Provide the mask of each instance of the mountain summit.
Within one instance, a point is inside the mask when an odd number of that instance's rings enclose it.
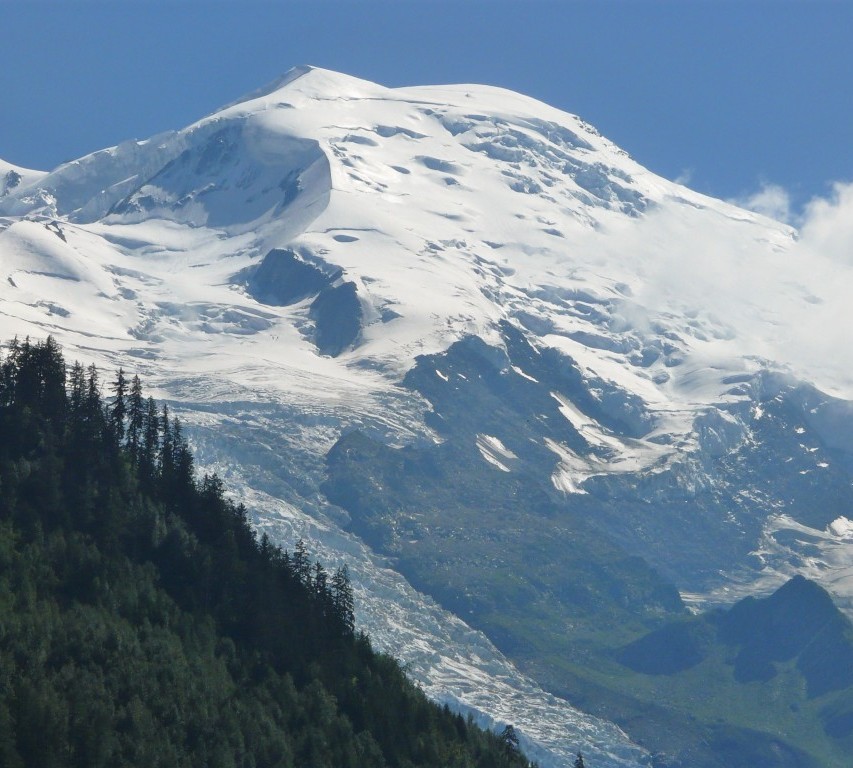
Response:
[[[214,468],[255,505],[256,523],[284,545],[302,535],[334,565],[347,557],[362,606],[359,619],[388,650],[402,657],[432,695],[500,722],[520,725],[529,754],[544,764],[570,763],[579,740],[595,765],[638,765],[647,753],[606,721],[583,715],[536,686],[570,697],[581,673],[565,665],[601,651],[599,627],[634,627],[609,641],[621,648],[651,622],[776,587],[798,572],[816,578],[849,605],[846,571],[853,559],[847,504],[853,464],[850,369],[832,319],[846,298],[838,288],[850,269],[808,249],[792,228],[654,176],[578,117],[503,89],[473,85],[390,88],[318,68],[298,67],[271,84],[178,131],[108,148],[42,173],[0,166],[0,330],[5,337],[52,334],[76,357],[144,373],[186,424],[201,464]],[[521,676],[492,643],[533,678]]]

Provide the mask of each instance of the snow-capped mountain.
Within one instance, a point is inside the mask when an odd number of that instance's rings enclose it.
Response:
[[[105,149],[42,174],[0,162],[0,331],[4,337],[53,334],[72,357],[138,372],[184,418],[201,464],[217,470],[254,507],[258,524],[287,546],[301,535],[332,564],[346,559],[355,575],[362,624],[382,647],[402,658],[430,694],[491,721],[516,723],[532,756],[545,765],[568,765],[579,747],[599,766],[641,765],[649,755],[611,723],[582,713],[539,687],[554,688],[528,659],[522,675],[483,634],[462,623],[475,598],[447,596],[439,571],[425,575],[423,540],[443,541],[411,496],[394,496],[399,507],[378,521],[353,501],[363,480],[383,500],[381,479],[393,456],[452,452],[453,460],[436,464],[436,483],[447,483],[449,463],[470,468],[470,484],[517,483],[521,500],[531,488],[544,489],[548,514],[579,513],[579,525],[672,583],[692,605],[726,603],[802,572],[824,583],[844,605],[853,606],[853,524],[846,518],[853,465],[853,366],[834,338],[851,268],[812,251],[793,229],[653,175],[578,118],[506,90],[472,85],[391,89],[332,72],[305,67],[181,130]],[[373,449],[349,437],[355,432],[391,453],[352,466]],[[551,521],[541,531],[557,545],[568,532]],[[490,531],[486,511],[475,525]]]

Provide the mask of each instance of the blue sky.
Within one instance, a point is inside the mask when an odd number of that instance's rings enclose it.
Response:
[[[224,0],[61,0],[0,0],[3,34],[0,43],[0,157],[15,164],[44,169],[102,147],[184,125],[269,81],[295,64],[311,63],[390,85],[479,82],[512,88],[582,116],[651,170],[721,198],[744,198],[769,184],[785,189],[797,209],[813,196],[826,195],[832,182],[853,182],[853,3],[837,0],[680,0],[663,1],[431,0],[311,0],[284,2],[231,2]]]

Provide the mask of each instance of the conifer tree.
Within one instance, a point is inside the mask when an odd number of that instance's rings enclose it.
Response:
[[[139,455],[139,468],[141,480],[146,483],[150,483],[154,477],[159,446],[159,437],[160,423],[155,401],[148,396],[143,423],[142,445]]]
[[[135,466],[139,460],[140,445],[142,440],[145,420],[145,407],[143,399],[141,382],[136,374],[131,383],[127,406],[128,415],[127,432],[127,443],[132,461]]]
[[[69,407],[72,417],[78,421],[83,421],[83,406],[85,398],[85,375],[84,370],[79,361],[75,361],[71,368],[68,384],[69,388]]]
[[[86,388],[84,402],[84,409],[87,419],[90,423],[94,424],[102,418],[101,404],[102,406],[99,378],[99,373],[93,362],[87,369]]]
[[[332,578],[332,594],[335,613],[349,634],[354,633],[354,599],[347,566],[343,565],[336,570]]]
[[[60,347],[51,335],[44,342],[36,345],[33,351],[35,359],[39,389],[39,397],[43,406],[43,413],[56,427],[64,416],[66,404],[65,382],[66,378],[65,362]]]
[[[3,364],[3,381],[2,385],[3,393],[3,404],[6,405],[13,403],[15,399],[16,371],[16,362],[19,352],[19,343],[17,337],[14,337],[8,345],[8,353]]]
[[[292,560],[294,570],[298,579],[303,585],[308,586],[311,584],[311,568],[306,546],[304,541],[300,538],[297,542]]]
[[[517,755],[519,751],[519,738],[513,725],[509,724],[503,729],[500,735],[500,739],[507,755],[511,757]]]
[[[125,435],[125,421],[127,414],[127,385],[123,370],[119,368],[112,387],[113,399],[109,413],[109,423],[114,435],[119,442],[123,442]]]
[[[184,437],[182,425],[178,418],[174,417],[172,421],[171,437],[172,445],[172,480],[175,493],[182,496],[194,486],[194,463],[192,454]],[[223,493],[219,492],[220,499]]]
[[[171,479],[174,467],[174,448],[172,424],[170,418],[168,406],[163,404],[159,422],[161,434],[159,455],[158,460],[158,467],[161,478],[167,481],[167,485]]]

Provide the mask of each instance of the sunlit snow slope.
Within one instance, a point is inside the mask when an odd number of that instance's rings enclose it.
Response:
[[[302,534],[332,562],[347,558],[356,576],[362,624],[381,645],[406,661],[431,695],[524,730],[531,753],[544,765],[567,765],[579,747],[599,766],[639,765],[644,753],[614,727],[578,713],[520,676],[487,640],[422,596],[347,530],[347,514],[328,503],[320,492],[326,454],[341,434],[356,428],[389,445],[432,444],[439,439],[425,417],[437,405],[401,381],[420,355],[443,355],[454,342],[473,335],[505,354],[504,373],[547,388],[507,347],[507,326],[521,333],[535,350],[556,352],[577,368],[584,394],[548,390],[572,440],[542,432],[541,443],[550,459],[537,468],[566,497],[624,498],[632,519],[602,516],[600,521],[627,550],[639,551],[695,600],[727,600],[758,585],[770,588],[797,570],[821,579],[841,597],[852,595],[853,541],[841,501],[816,513],[805,510],[810,489],[832,474],[831,488],[850,486],[853,377],[848,354],[828,354],[818,329],[848,316],[850,268],[805,250],[793,229],[655,177],[578,118],[509,91],[473,85],[393,89],[306,66],[182,130],[105,149],[43,174],[0,163],[0,331],[3,337],[54,334],[69,356],[137,372],[185,418],[204,466],[215,468],[256,503],[258,522],[288,546]],[[471,445],[494,472],[514,472],[519,460],[505,435],[471,435]],[[646,520],[650,503],[702,497],[694,531],[688,512]],[[792,466],[790,489],[774,491],[766,470],[775,462]],[[728,544],[687,547],[679,560],[679,544],[698,532],[718,533]],[[436,387],[460,384],[436,365]],[[761,463],[750,463],[754,446],[765,446]]]

